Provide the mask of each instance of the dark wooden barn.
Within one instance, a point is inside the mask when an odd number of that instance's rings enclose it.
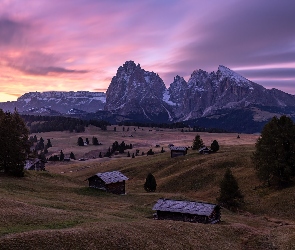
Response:
[[[161,220],[165,219],[181,221],[192,222],[205,223],[209,223],[213,224],[219,222],[221,217],[220,206],[215,204],[191,201],[172,200],[168,199],[159,199],[152,209],[156,211],[155,218]]]
[[[89,187],[97,188],[105,191],[108,192],[116,194],[125,194],[125,181],[129,179],[119,171],[111,171],[113,172],[96,173],[98,174],[92,176],[87,179],[89,182]]]
[[[180,147],[172,146],[170,147],[171,153],[171,158],[173,158],[178,156],[182,156],[187,154],[187,147]]]

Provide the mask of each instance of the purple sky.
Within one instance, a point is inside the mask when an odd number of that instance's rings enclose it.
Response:
[[[133,60],[146,70],[158,73],[168,87],[177,74],[188,80],[191,73],[198,68],[209,72],[216,71],[219,65],[227,66],[247,78],[268,88],[276,88],[295,95],[295,1],[287,0],[262,0],[256,1],[234,0],[139,0],[1,0],[0,1],[0,101],[14,100],[25,92],[58,90],[63,91],[78,90],[101,91],[105,92],[118,67],[128,60]]]

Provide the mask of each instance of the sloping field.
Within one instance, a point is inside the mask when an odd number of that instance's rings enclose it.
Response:
[[[99,131],[94,128],[89,128],[84,134],[56,133],[45,133],[41,135],[44,139],[53,138],[51,152],[62,149],[66,154],[68,149],[81,157],[96,146],[79,147],[75,145],[79,136],[91,138],[94,134],[102,143],[101,148],[108,148],[116,139],[119,143],[123,140],[134,145],[130,153],[138,149],[145,152],[152,147],[156,154],[152,156],[141,156],[133,158],[119,155],[112,158],[97,158],[82,162],[77,161],[50,163],[46,165],[47,172],[28,171],[23,179],[0,176],[0,249],[295,249],[295,221],[294,217],[295,197],[295,188],[276,190],[261,187],[255,175],[250,158],[258,135],[241,135],[240,140],[234,134],[214,134],[200,133],[207,146],[215,139],[220,143],[220,150],[216,154],[200,155],[195,151],[189,150],[187,155],[171,159],[167,146],[170,142],[176,145],[190,145],[196,133],[182,133],[178,131],[166,130],[161,131],[137,130],[132,137],[123,137],[123,132],[114,132],[112,127],[107,131]],[[218,196],[219,184],[227,167],[231,168],[245,197],[245,203],[242,209],[234,213],[222,208],[222,220],[219,224],[209,225],[175,221],[154,221],[152,207],[160,197],[202,201],[215,203]],[[88,188],[86,179],[93,174],[113,170],[119,170],[130,178],[126,183],[127,195],[115,195]],[[154,174],[158,185],[156,193],[146,193],[142,187],[149,171]],[[166,153],[158,153],[163,145]],[[154,146],[160,144],[160,149]]]

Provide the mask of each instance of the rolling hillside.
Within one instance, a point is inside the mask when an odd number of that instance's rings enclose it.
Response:
[[[171,159],[167,147],[165,153],[157,153],[152,156],[141,156],[133,159],[125,157],[116,159],[95,159],[84,162],[74,161],[66,163],[52,163],[47,165],[48,172],[26,172],[25,177],[21,179],[0,176],[0,249],[142,249],[291,249],[295,247],[294,193],[295,187],[279,190],[262,187],[256,178],[250,158],[254,149],[254,144],[233,145],[220,143],[221,149],[217,153],[209,155],[200,155],[195,151],[189,150],[188,155]],[[154,221],[152,207],[159,198],[188,199],[215,203],[219,188],[219,183],[227,167],[231,168],[245,197],[245,203],[242,209],[235,213],[222,208],[222,220],[219,224],[211,225],[174,221]],[[88,188],[86,179],[93,174],[113,170],[119,170],[130,178],[126,185],[127,194],[119,196]],[[142,187],[149,171],[154,174],[158,185],[155,193],[146,193]],[[202,137],[206,141],[209,134],[203,133]],[[220,138],[233,135],[220,133]],[[213,135],[218,141],[218,134]]]

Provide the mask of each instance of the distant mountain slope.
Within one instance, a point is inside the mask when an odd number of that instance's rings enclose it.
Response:
[[[51,91],[49,92],[30,92],[25,94],[18,98],[16,102],[10,102],[0,103],[0,107],[4,110],[13,111],[16,107],[19,112],[23,112],[30,113],[30,111],[42,108],[48,108],[57,112],[64,114],[68,112],[72,109],[76,109],[87,112],[94,112],[103,109],[105,102],[105,93],[101,92],[78,91],[78,92],[71,91],[67,92],[57,91]]]

